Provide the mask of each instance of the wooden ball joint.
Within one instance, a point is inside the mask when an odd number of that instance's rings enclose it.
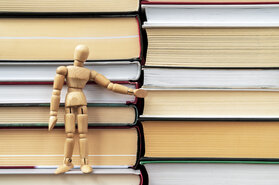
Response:
[[[86,98],[83,92],[83,89],[88,81],[94,81],[98,84],[114,92],[125,94],[133,95],[140,98],[144,98],[147,94],[147,91],[140,89],[134,89],[128,88],[122,85],[112,83],[104,76],[100,74],[93,70],[92,71],[84,67],[84,63],[87,59],[89,54],[89,50],[87,46],[83,45],[79,45],[75,48],[74,57],[74,65],[66,66],[61,66],[57,68],[55,77],[53,85],[53,90],[52,94],[50,107],[49,130],[53,129],[57,121],[57,115],[59,107],[61,90],[64,84],[66,78],[68,89],[65,101],[65,126],[66,138],[64,152],[64,159],[63,164],[56,169],[55,173],[58,174],[65,173],[73,168],[72,157],[74,146],[75,120],[77,120],[79,139],[79,146],[81,165],[81,171],[84,173],[92,173],[92,167],[88,163],[88,153],[87,138],[88,126],[87,103]],[[76,112],[78,114],[73,114]]]

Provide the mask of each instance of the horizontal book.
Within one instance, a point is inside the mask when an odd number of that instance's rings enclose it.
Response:
[[[279,5],[275,4],[251,5],[170,5],[156,5],[148,4],[141,7],[145,9],[147,20],[143,26],[148,28],[149,27],[181,27],[185,26],[194,27],[217,27],[221,26],[228,27],[279,27],[279,22],[277,18],[279,15]]]
[[[145,4],[275,4],[279,3],[279,1],[277,0],[145,0],[140,3]]]
[[[72,61],[73,59],[74,48],[80,44],[84,44],[88,46],[90,50],[88,60],[128,60],[141,58],[141,37],[138,16],[120,17],[108,17],[85,17],[81,18],[77,17],[55,18],[49,18],[45,17],[37,18],[29,18],[25,17],[15,18],[1,18],[0,23],[0,42],[2,43],[2,47],[0,47],[0,61]]]
[[[0,2],[1,8],[0,12],[5,13],[60,13],[64,12],[67,13],[75,13],[73,12],[79,13],[83,12],[87,13],[92,12],[99,13],[128,12],[133,12],[138,11],[139,5],[139,0],[116,0],[118,1],[110,0],[82,0],[76,1],[58,0],[54,1],[46,0],[39,0],[41,1],[31,0],[26,1],[18,0],[5,0]]]
[[[20,104],[28,103],[26,104],[35,103],[50,103],[53,87],[52,82],[10,82],[12,83],[0,82],[0,104],[15,104],[22,103]],[[135,103],[137,99],[134,96],[130,95],[115,93],[103,87],[93,83],[89,83],[83,90],[85,94],[88,103],[117,103],[124,104]],[[136,82],[116,82],[134,89],[138,86]],[[61,96],[61,103],[64,103],[67,90],[66,84],[62,89]]]
[[[279,67],[279,55],[277,51],[279,50],[279,28],[239,28],[201,28],[185,27],[183,28],[146,28],[148,39],[148,43],[147,56],[145,65],[150,66],[179,67],[249,67],[253,68],[268,67]]]
[[[279,89],[279,69],[216,69],[180,68],[164,68],[154,67],[150,68],[146,67],[144,70],[144,83],[143,88],[150,89],[181,89],[185,88],[194,89],[206,89],[210,88],[215,89],[235,89],[239,88],[248,89]]]
[[[60,128],[55,128],[52,132],[48,131],[47,127],[43,128],[26,128],[22,127],[16,128],[6,128],[4,127],[0,129],[0,146],[2,149],[0,152],[0,166],[5,167],[19,167],[46,166],[54,168],[63,163],[64,153],[64,144],[66,136],[64,129]],[[138,145],[138,133],[137,128],[119,128],[102,128],[96,127],[89,129],[87,134],[89,150],[89,163],[94,166],[110,168],[125,167],[131,167],[135,165],[137,161]],[[75,134],[76,140],[73,157],[73,165],[80,165],[80,162],[78,148],[78,133]]]
[[[7,184],[35,185],[39,184],[44,185],[54,184],[59,185],[80,184],[81,182],[92,185],[102,185],[106,184],[125,185],[138,185],[142,184],[141,175],[140,171],[136,170],[128,169],[104,169],[94,168],[92,174],[84,175],[80,171],[74,170],[66,173],[66,175],[55,175],[54,173],[55,169],[0,169],[0,179],[2,183]]]
[[[4,82],[13,81],[53,81],[55,76],[57,67],[64,66],[73,65],[73,62],[4,62],[0,63],[0,72],[1,76],[0,81]],[[91,70],[94,70],[102,74],[112,81],[128,81],[132,80],[133,81],[138,80],[141,72],[141,67],[139,61],[121,61],[117,62],[85,62],[85,67]]]
[[[196,121],[142,121],[145,140],[145,153],[144,157],[163,158],[183,158],[196,159],[194,158],[215,159],[221,158],[238,160],[249,159],[279,159],[279,143],[275,141],[279,139],[277,132],[279,131],[279,121]]]
[[[246,162],[246,161],[235,163],[231,161],[226,161],[222,162],[218,161],[213,162],[209,161],[205,162],[197,161],[143,161],[144,166],[148,173],[149,185],[170,185],[168,184],[184,185],[186,182],[190,184],[196,184],[219,185],[223,184],[230,185],[263,185],[261,184],[270,185],[274,185],[279,182],[279,178],[277,172],[279,169],[279,164],[275,162],[274,163],[262,162],[264,163],[250,162]]]
[[[272,67],[279,67],[278,61],[279,57],[277,50],[279,49],[278,41],[279,37],[278,31],[279,27],[279,21],[275,18],[279,16],[279,5],[253,5],[249,6],[239,5],[224,6],[220,5],[196,6],[164,6],[146,5],[147,22],[142,26],[146,29],[148,40],[148,45],[146,63],[147,66],[182,67]]]
[[[49,118],[49,104],[29,105],[25,105],[17,104],[19,105],[7,106],[0,106],[0,125],[7,127],[15,127],[22,126],[26,127],[43,126],[48,126]],[[90,126],[119,126],[134,125],[137,121],[138,113],[137,109],[135,105],[111,104],[88,104],[88,122]],[[64,107],[60,107],[58,114],[58,120],[56,126],[64,126],[64,116],[65,114]]]
[[[144,109],[142,119],[173,119],[177,118],[184,119],[190,119],[194,118],[199,119],[213,119],[217,118],[224,119],[252,119],[273,119],[279,119],[279,95],[278,91],[274,90],[215,90],[217,89],[211,90],[164,90],[149,90],[148,95],[144,100]]]

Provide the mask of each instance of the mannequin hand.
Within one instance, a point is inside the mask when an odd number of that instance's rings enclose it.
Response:
[[[147,96],[147,91],[143,89],[135,89],[134,91],[134,95],[139,98],[143,98]]]
[[[49,132],[50,131],[53,129],[56,124],[57,120],[57,116],[50,116],[48,128]]]

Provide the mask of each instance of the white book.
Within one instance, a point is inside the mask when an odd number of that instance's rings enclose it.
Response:
[[[53,81],[55,76],[57,67],[62,66],[73,65],[73,62],[63,62],[65,63],[57,62],[48,62],[50,63],[44,62],[2,62],[0,65],[0,81]],[[138,80],[140,75],[141,69],[140,63],[137,61],[130,62],[128,61],[120,61],[118,62],[86,62],[85,67],[91,70],[94,70],[102,74],[112,81],[127,81],[134,80],[132,81]]]
[[[26,185],[47,185],[51,184],[60,185],[77,185],[81,184],[100,185],[108,184],[121,185],[140,185],[141,183],[140,171],[136,170],[128,169],[99,169],[94,168],[92,174],[82,174],[80,170],[75,169],[68,172],[63,175],[55,175],[54,173],[55,169],[0,169],[0,178],[1,184],[8,184],[13,185],[17,184]]]
[[[269,4],[263,5],[149,5],[145,4],[141,6],[145,11],[147,19],[147,22],[144,22],[143,26],[144,28],[153,27],[279,27],[279,5],[274,4],[268,5]]]
[[[187,184],[192,185],[254,185],[279,185],[279,175],[278,177],[279,165],[277,164],[214,164],[184,163],[151,163],[149,164],[144,164],[148,174],[149,185],[183,185]]]
[[[144,70],[144,83],[143,88],[148,89],[279,89],[279,69],[215,69],[207,69],[175,68],[150,68],[146,67]]]
[[[4,104],[33,103],[50,103],[53,88],[53,84],[18,84],[10,85],[2,84],[0,87],[0,104]],[[125,104],[128,102],[134,102],[137,100],[134,96],[123,94],[115,93],[107,89],[96,84],[87,84],[84,89],[84,92],[88,103],[118,103]],[[64,103],[67,90],[67,86],[63,86],[61,94],[61,103]],[[136,83],[130,83],[128,84],[121,84],[131,88],[136,89]]]

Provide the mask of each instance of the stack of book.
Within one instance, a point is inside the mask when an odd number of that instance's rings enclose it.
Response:
[[[73,58],[74,48],[80,44],[86,44],[91,51],[85,66],[102,74],[112,81],[122,84],[131,88],[138,88],[138,82],[141,72],[142,48],[141,26],[138,14],[139,6],[139,0],[122,0],[116,1],[110,0],[94,1],[84,0],[75,2],[63,0],[51,1],[46,0],[38,1],[22,1],[14,0],[0,2],[0,38],[1,42],[0,51],[0,133],[0,181],[5,184],[13,184],[17,183],[26,184],[46,184],[55,183],[60,185],[69,183],[76,184],[82,182],[90,184],[121,184],[138,185],[142,183],[140,171],[132,169],[137,165],[141,146],[140,132],[137,124],[138,116],[137,99],[132,96],[116,94],[98,86],[94,82],[87,84],[84,90],[88,104],[88,115],[89,129],[88,133],[89,151],[89,163],[93,165],[93,175],[81,176],[81,172],[77,169],[70,171],[64,176],[53,176],[55,169],[62,164],[64,156],[64,144],[66,136],[64,129],[64,109],[63,105],[67,87],[62,88],[61,105],[58,115],[58,122],[53,131],[48,132],[49,106],[51,98],[53,80],[58,66],[73,65]],[[73,164],[79,165],[78,143],[76,142],[73,157]]]
[[[151,0],[144,1],[142,6],[145,11],[147,20],[142,26],[147,31],[148,42],[147,55],[144,70],[144,88],[150,92],[145,99],[143,115],[141,117],[144,132],[145,148],[145,154],[141,161],[147,171],[150,185],[174,184],[178,185],[187,183],[192,184],[245,184],[278,184],[279,180],[277,174],[279,158],[278,142],[279,120],[279,23],[279,6],[268,0],[266,4],[261,1],[236,1],[243,4],[233,4],[228,1],[222,1],[223,5],[218,1],[198,1],[201,5],[193,4],[197,1],[161,1]]]

